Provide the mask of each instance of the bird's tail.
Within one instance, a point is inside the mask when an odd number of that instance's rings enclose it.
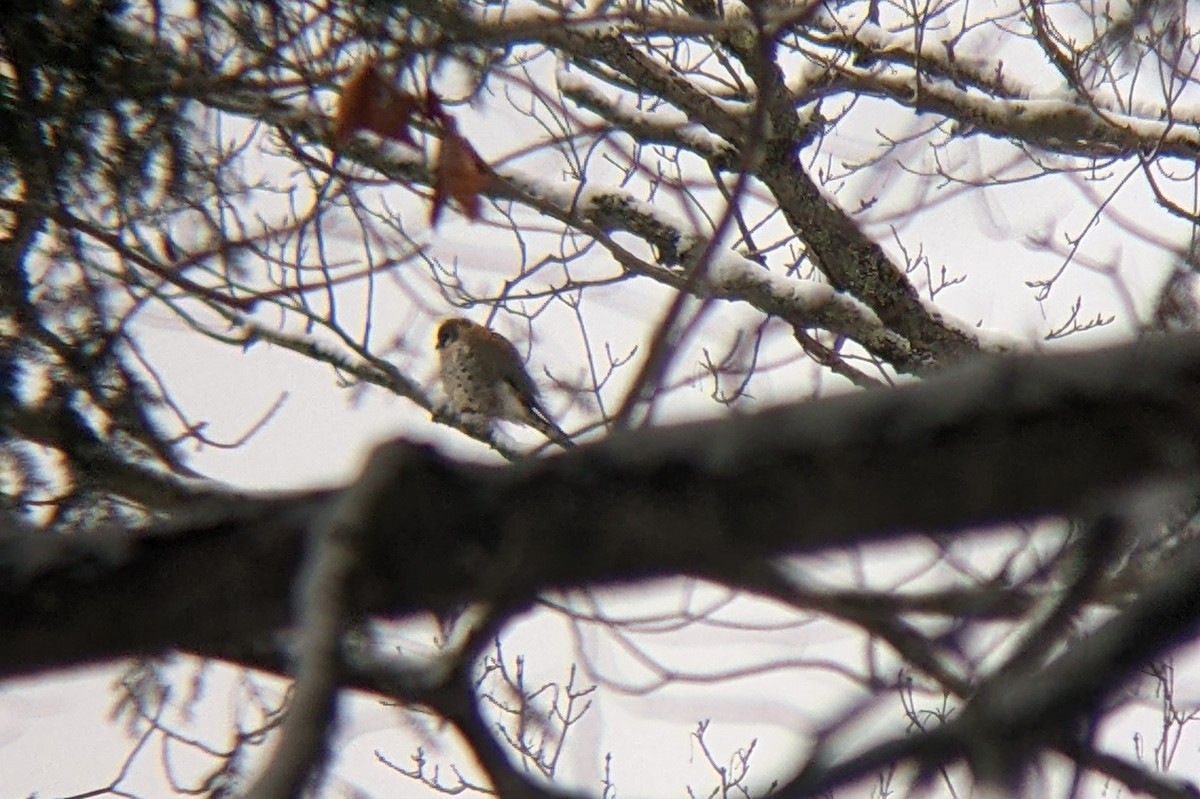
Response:
[[[573,449],[576,445],[569,436],[542,411],[535,408],[533,415],[537,423],[535,426],[542,434],[552,441],[565,449]]]

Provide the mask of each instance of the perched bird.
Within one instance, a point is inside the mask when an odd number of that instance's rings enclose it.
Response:
[[[440,375],[450,411],[461,417],[481,416],[489,420],[506,420],[533,427],[564,448],[574,447],[573,442],[550,418],[540,400],[537,387],[525,369],[521,357],[513,344],[500,334],[463,318],[450,318],[438,327],[436,347],[440,355]]]

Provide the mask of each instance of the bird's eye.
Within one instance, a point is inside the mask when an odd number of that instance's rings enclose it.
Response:
[[[439,328],[437,336],[437,348],[443,348],[455,338],[454,327],[450,325],[444,325]]]

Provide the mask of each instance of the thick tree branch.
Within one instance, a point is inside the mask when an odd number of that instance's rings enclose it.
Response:
[[[295,690],[283,727],[280,744],[249,794],[247,799],[284,799],[301,795],[306,782],[320,774],[328,759],[329,734],[336,717],[337,700],[343,672],[342,643],[351,623],[347,600],[352,584],[362,566],[361,559],[365,549],[359,537],[374,524],[397,471],[403,470],[403,448],[381,448],[368,464],[359,480],[328,503],[325,513],[315,520],[305,552],[297,597],[296,621],[301,631]]]
[[[749,417],[622,434],[565,456],[498,467],[454,463],[427,449],[413,449],[392,477],[393,491],[376,507],[361,576],[348,600],[354,612],[393,615],[444,607],[468,598],[510,602],[549,589],[688,573],[732,585],[753,584],[764,559],[919,532],[940,532],[1085,510],[1115,492],[1146,481],[1194,481],[1200,474],[1200,337],[1145,339],[1134,345],[1081,355],[983,360],[914,386],[786,407]],[[112,531],[66,538],[11,531],[0,543],[0,675],[175,648],[224,655],[286,628],[302,543],[311,520],[336,495],[311,493],[250,501],[180,518],[173,526],[139,533]]]

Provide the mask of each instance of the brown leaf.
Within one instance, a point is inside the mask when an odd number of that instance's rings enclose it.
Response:
[[[425,105],[421,98],[401,90],[382,75],[373,63],[367,62],[354,73],[344,86],[334,121],[333,140],[335,147],[343,147],[358,130],[365,130],[415,146],[410,129],[414,115],[422,112]]]
[[[452,119],[444,118],[444,128],[435,165],[434,191],[430,216],[430,226],[436,226],[443,206],[451,198],[457,201],[464,214],[471,220],[477,220],[480,215],[480,193],[487,188],[491,180],[490,169],[468,141],[459,134]]]

